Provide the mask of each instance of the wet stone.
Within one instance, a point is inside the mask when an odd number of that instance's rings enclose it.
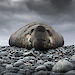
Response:
[[[35,56],[36,56],[40,54],[39,51],[35,51],[33,52]]]
[[[47,60],[50,61],[53,59],[53,55],[47,55]]]
[[[38,60],[36,64],[34,65],[37,66],[45,64],[44,63],[44,61],[42,60]]]
[[[30,62],[34,64],[36,59],[35,58],[34,56],[27,56],[23,58],[24,62],[29,62],[30,64]]]
[[[34,56],[33,51],[29,51],[31,52],[27,52],[22,55],[24,56]]]
[[[16,57],[19,57],[23,55],[23,53],[21,52],[17,52],[13,55]]]
[[[59,55],[55,55],[57,54],[53,55],[53,57],[54,59],[59,58]]]
[[[24,62],[28,62],[30,58],[30,56],[27,57],[27,56],[23,58]]]
[[[53,66],[54,66],[55,63],[53,62],[45,62],[44,64],[49,72],[50,71],[51,71]]]
[[[18,67],[23,64],[23,59],[21,59],[16,62],[14,64],[15,67]]]
[[[41,65],[37,67],[36,66],[35,71],[40,71],[41,70],[46,71],[47,70],[46,67],[47,66]]]

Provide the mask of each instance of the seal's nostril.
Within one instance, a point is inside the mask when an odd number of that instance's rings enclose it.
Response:
[[[50,40],[48,40],[48,43],[50,43]]]
[[[43,26],[38,26],[36,29],[36,31],[40,31],[44,32],[45,31],[45,27]]]

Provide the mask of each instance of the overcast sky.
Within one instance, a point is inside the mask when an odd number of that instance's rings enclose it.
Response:
[[[60,32],[63,36],[65,41],[65,45],[75,45],[75,0],[0,0],[0,45],[8,45],[8,40],[11,34],[17,30],[21,27],[29,23],[34,22],[40,22],[48,24],[52,26],[56,31]]]

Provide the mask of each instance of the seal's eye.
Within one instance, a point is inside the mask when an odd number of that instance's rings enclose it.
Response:
[[[34,30],[33,28],[30,33],[30,36]]]
[[[47,31],[50,36],[52,36],[52,34],[48,29]]]

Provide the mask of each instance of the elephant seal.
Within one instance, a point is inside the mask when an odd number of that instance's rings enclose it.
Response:
[[[64,40],[61,34],[57,33],[51,26],[41,23],[34,22],[29,24],[28,24],[24,26],[11,35],[9,39],[9,45],[12,46],[20,47],[29,49],[34,48],[40,50],[44,50],[45,48],[45,50],[53,48],[56,48],[64,45]]]

